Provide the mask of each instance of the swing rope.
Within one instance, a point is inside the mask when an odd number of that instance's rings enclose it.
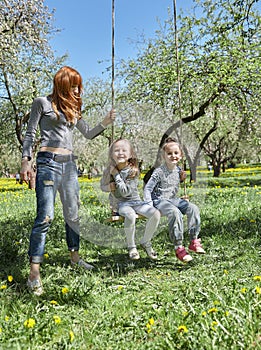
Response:
[[[179,54],[178,50],[179,46],[178,39],[177,18],[177,11],[176,0],[173,0],[173,8],[174,14],[173,18],[174,22],[174,29],[175,43],[176,63],[176,69],[178,88],[178,107],[180,123],[180,141],[182,149],[183,147],[183,141],[182,122],[182,109],[181,100],[182,102],[181,93],[180,70],[179,63]],[[184,197],[187,198],[186,180],[184,179],[183,183],[184,191]],[[184,159],[183,162],[183,170],[185,170],[186,164]]]
[[[115,70],[115,62],[114,64],[115,56],[115,11],[114,0],[112,0],[112,32],[111,55],[111,66],[112,64],[111,73],[111,97],[112,109],[114,109],[115,105],[115,95],[114,90]],[[114,138],[114,123],[112,123],[111,130],[111,143],[113,142]]]

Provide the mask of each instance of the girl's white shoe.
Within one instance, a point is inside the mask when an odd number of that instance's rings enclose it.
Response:
[[[133,247],[128,249],[129,253],[129,258],[132,260],[139,260],[140,258],[140,256],[138,250],[137,251],[136,247]]]
[[[151,243],[147,244],[149,243],[145,244],[140,245],[142,246],[142,247],[145,251],[150,259],[155,260],[157,260],[158,257],[156,252],[153,249]]]

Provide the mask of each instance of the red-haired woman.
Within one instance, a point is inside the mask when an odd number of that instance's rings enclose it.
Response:
[[[22,180],[27,182],[32,175],[30,161],[37,128],[40,127],[41,141],[40,148],[36,158],[37,170],[36,181],[37,215],[31,232],[29,249],[30,265],[30,272],[27,284],[29,288],[34,294],[39,295],[43,292],[42,283],[40,277],[40,264],[43,260],[46,236],[47,232],[54,217],[54,208],[55,198],[58,190],[63,206],[63,215],[65,220],[66,236],[67,245],[71,256],[71,263],[82,266],[89,271],[94,267],[86,262],[78,255],[79,245],[79,219],[78,215],[79,203],[79,190],[77,169],[73,152],[73,129],[77,129],[88,139],[92,139],[102,133],[106,127],[115,120],[115,111],[111,110],[101,122],[91,130],[87,124],[82,118],[81,113],[82,102],[81,98],[82,90],[82,79],[80,74],[73,68],[66,66],[60,69],[54,77],[52,94],[46,97],[38,97],[33,102],[29,121],[23,144],[22,161],[20,174]]]

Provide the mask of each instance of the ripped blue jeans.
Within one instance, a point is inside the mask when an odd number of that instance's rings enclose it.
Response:
[[[30,244],[28,253],[30,258],[30,261],[34,263],[41,263],[43,259],[46,237],[47,232],[54,217],[54,208],[57,191],[59,192],[63,208],[63,214],[65,222],[66,236],[66,240],[69,251],[79,251],[79,219],[78,215],[79,207],[79,189],[77,169],[75,162],[72,160],[60,163],[50,158],[37,156],[36,190],[37,206],[37,214],[30,237]]]

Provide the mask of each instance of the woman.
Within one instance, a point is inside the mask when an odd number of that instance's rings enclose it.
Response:
[[[29,121],[23,144],[22,159],[20,175],[22,181],[29,181],[32,174],[30,162],[37,128],[39,125],[41,137],[41,142],[36,161],[37,165],[36,186],[37,208],[37,215],[31,232],[29,249],[30,265],[30,272],[27,284],[29,288],[34,294],[39,295],[43,293],[42,283],[40,277],[40,264],[43,260],[46,235],[54,216],[54,204],[57,191],[59,192],[63,208],[63,215],[65,220],[66,236],[67,245],[70,252],[72,265],[78,264],[88,270],[94,267],[81,259],[78,253],[79,247],[79,220],[78,216],[79,202],[79,190],[77,169],[73,152],[73,131],[76,127],[87,139],[92,139],[101,134],[106,127],[115,120],[115,111],[111,110],[106,116],[101,123],[91,130],[87,124],[82,118],[81,113],[82,101],[81,97],[82,89],[82,79],[80,75],[75,69],[65,66],[58,71],[54,77],[52,94],[46,97],[38,97],[33,102]]]

